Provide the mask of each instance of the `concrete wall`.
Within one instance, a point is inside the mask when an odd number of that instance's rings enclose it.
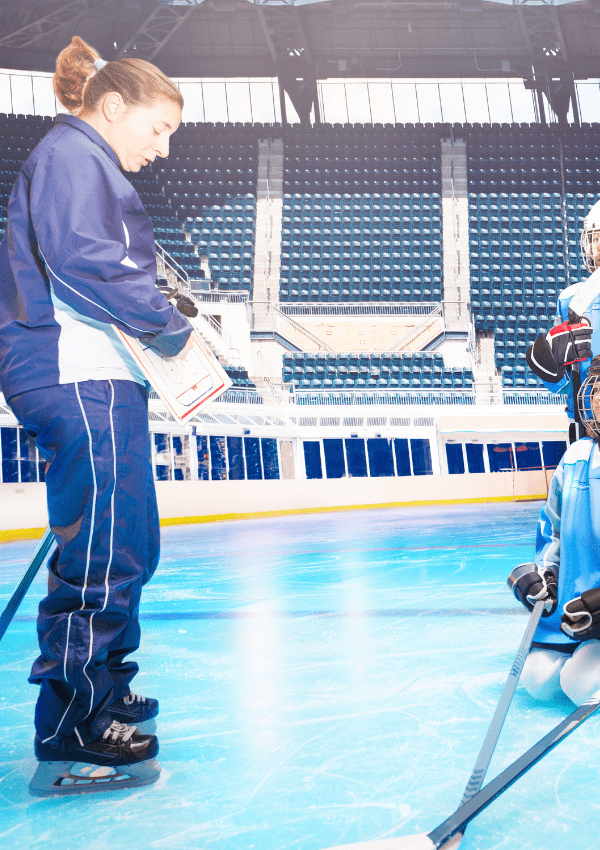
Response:
[[[294,316],[292,318],[331,346],[334,351],[345,352],[388,352],[405,335],[422,321],[424,317],[406,316],[375,316],[371,315],[359,316],[340,316],[320,315]],[[442,318],[431,322],[428,331],[420,336],[409,345],[410,350],[420,350],[432,338],[438,335],[443,328]]]
[[[375,506],[514,500],[545,497],[550,474],[542,471],[467,475],[439,475],[405,478],[314,480],[176,482],[156,482],[161,519],[165,525],[186,518],[191,522],[279,513]],[[0,541],[36,535],[47,523],[45,484],[0,484]]]
[[[250,373],[252,369],[252,351],[250,337],[250,325],[246,303],[229,303],[225,302],[203,302],[198,304],[199,312],[217,317],[220,322],[225,333],[230,336],[223,341],[226,350],[229,346],[239,350],[242,367],[246,368]],[[230,355],[229,359],[234,360]]]

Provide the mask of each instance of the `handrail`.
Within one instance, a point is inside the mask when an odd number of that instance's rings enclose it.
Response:
[[[309,316],[314,315],[360,315],[391,315],[414,316],[428,315],[431,310],[437,306],[441,309],[442,305],[437,302],[380,302],[376,303],[362,302],[325,303],[321,302],[316,303],[298,302],[281,302],[278,306],[279,310],[287,315]]]
[[[320,347],[328,351],[335,351],[332,347],[322,340],[317,336],[309,331],[289,316],[284,313],[276,306],[270,302],[266,301],[251,301],[252,307],[259,304],[267,306],[267,312],[271,311],[293,326],[298,333],[305,336]]]
[[[505,388],[497,393],[476,393],[469,389],[392,389],[358,390],[300,390],[296,388],[295,392],[289,393],[271,386],[268,393],[247,389],[229,389],[220,398],[218,403],[225,402],[239,404],[268,404],[278,406],[350,406],[355,405],[378,406],[410,405],[428,407],[435,405],[466,405],[470,406],[503,405],[517,406],[538,405],[564,407],[568,396],[548,392],[544,390],[513,390]],[[0,393],[0,414],[11,418],[17,424],[13,414],[8,407],[4,409],[4,399]],[[158,396],[152,388],[149,394],[153,402],[152,410],[157,411]]]
[[[232,292],[220,290],[207,290],[205,291],[194,291],[191,296],[197,301],[209,303],[221,302],[225,301],[231,303],[245,303],[249,301],[250,297],[249,291],[234,291]]]
[[[492,393],[480,394],[468,389],[463,390],[435,389],[328,390],[303,390],[296,388],[295,397],[298,406],[325,405],[343,406],[360,405],[447,405],[456,404],[473,406],[500,405],[532,405],[563,406],[568,397],[541,390],[523,391],[505,389],[496,394]]]
[[[213,329],[219,336],[224,337],[224,331],[221,325],[215,320],[213,316],[206,314],[199,313],[198,316],[206,321]]]
[[[189,275],[185,270],[166,250],[159,242],[155,240],[157,252],[164,264],[169,267],[176,277],[182,281],[184,286],[184,289],[189,291]]]
[[[391,351],[399,350],[401,346],[408,345],[410,341],[417,338],[427,325],[438,318],[442,318],[442,310],[440,305],[438,305],[416,325],[408,331],[392,346]]]

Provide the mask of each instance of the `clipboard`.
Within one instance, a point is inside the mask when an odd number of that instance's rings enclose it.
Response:
[[[219,362],[207,347],[195,328],[192,332],[194,343],[184,359],[171,358],[162,355],[137,339],[126,334],[118,328],[114,326],[119,337],[167,408],[179,424],[185,424],[195,415],[225,392],[233,383]]]

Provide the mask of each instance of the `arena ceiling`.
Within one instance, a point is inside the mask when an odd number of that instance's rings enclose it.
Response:
[[[0,0],[0,66],[4,68],[51,71],[57,54],[76,33],[95,46],[106,60],[129,54],[151,59],[172,77],[278,77],[301,115],[315,103],[316,78],[434,78],[521,77],[527,86],[545,92],[562,113],[570,98],[573,79],[600,78],[600,0],[542,2],[538,0],[341,0],[206,0],[61,0]]]

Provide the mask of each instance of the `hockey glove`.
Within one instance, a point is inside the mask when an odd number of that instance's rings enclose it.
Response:
[[[573,640],[582,641],[600,638],[600,588],[595,588],[584,592],[580,596],[568,601],[563,608],[563,615],[561,619],[561,631]]]
[[[531,611],[537,601],[545,601],[544,609],[542,616],[547,617],[556,610],[557,602],[557,578],[554,572],[549,568],[532,563],[524,563],[514,568],[508,578],[507,583],[518,601]]]
[[[592,354],[591,346],[592,328],[587,318],[578,318],[578,322],[573,323],[565,322],[551,329],[549,333],[541,335],[527,350],[526,357],[529,366],[536,376],[547,382],[556,383],[561,380],[565,373],[565,366],[591,358]]]

